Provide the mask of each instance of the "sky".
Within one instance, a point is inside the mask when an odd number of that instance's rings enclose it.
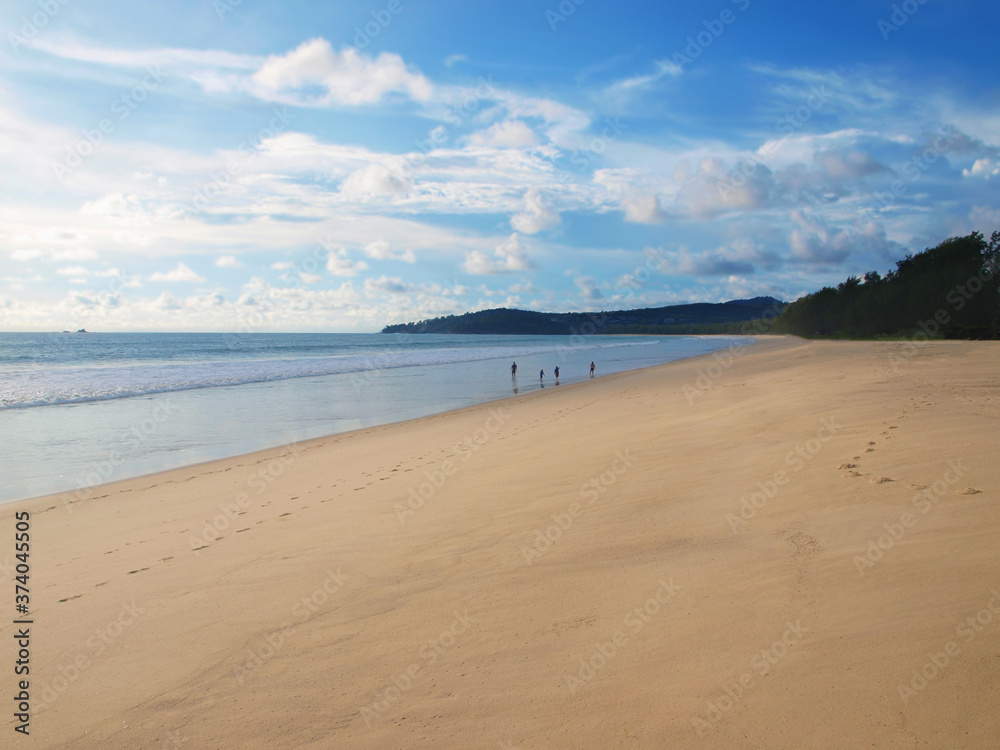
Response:
[[[870,270],[889,271],[899,259],[953,236],[1000,230],[1000,8],[984,0],[808,3],[719,0],[708,2],[574,0],[265,2],[257,0],[5,0],[0,18],[0,331],[372,331],[389,324],[502,306],[548,311],[612,310],[770,295],[787,301]]]

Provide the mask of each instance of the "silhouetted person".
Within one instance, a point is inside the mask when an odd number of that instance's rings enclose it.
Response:
[[[515,378],[516,376],[517,367],[516,362],[513,362],[511,366],[511,374],[512,378]]]
[[[590,365],[590,377],[593,378],[595,374],[595,363],[592,361]]]

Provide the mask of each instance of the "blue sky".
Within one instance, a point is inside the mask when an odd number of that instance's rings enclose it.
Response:
[[[953,235],[1000,230],[1000,57],[995,42],[1000,11],[984,1],[845,2],[810,5],[752,0],[681,2],[350,2],[7,0],[0,16],[0,330],[374,331],[386,324],[500,306],[556,311],[628,308],[768,295],[791,299],[866,270],[888,271],[901,258]]]

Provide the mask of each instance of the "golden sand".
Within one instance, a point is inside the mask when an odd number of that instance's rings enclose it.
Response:
[[[994,343],[841,343],[772,338],[745,349],[597,379],[458,411],[108,485],[90,499],[67,506],[57,497],[4,505],[0,517],[9,572],[16,512],[31,511],[31,736],[14,733],[15,646],[9,623],[3,627],[4,747],[141,748],[1000,748],[1000,346]]]

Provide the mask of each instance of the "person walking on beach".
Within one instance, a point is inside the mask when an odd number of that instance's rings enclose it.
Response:
[[[592,361],[590,365],[590,377],[593,378],[595,374],[595,363]]]
[[[558,382],[559,376],[559,368],[557,365],[554,369],[554,376],[557,382]]]
[[[511,366],[511,374],[512,378],[515,378],[516,376],[517,367],[516,362],[513,362]]]
[[[540,382],[544,380],[544,369],[541,369],[539,375]]]

